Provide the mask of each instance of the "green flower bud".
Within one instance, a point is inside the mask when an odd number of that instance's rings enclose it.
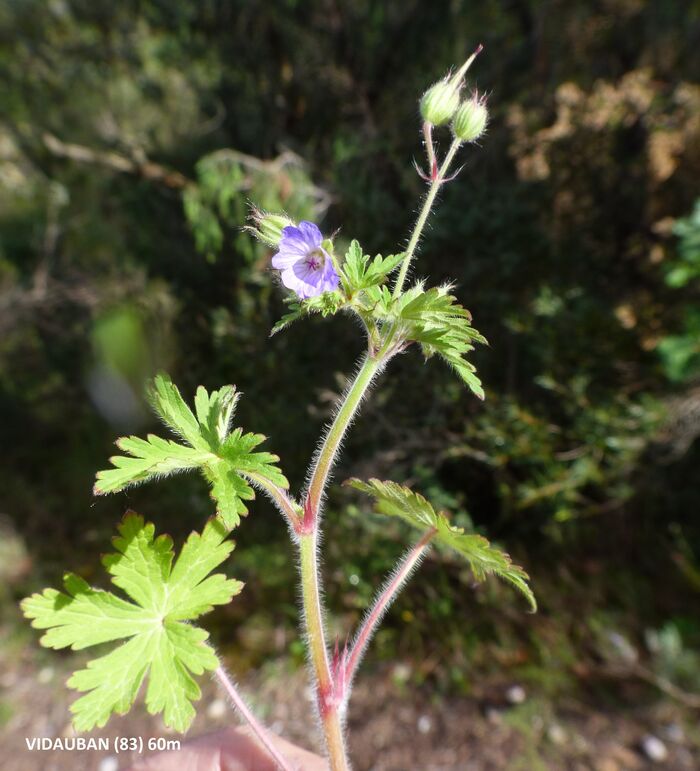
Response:
[[[274,247],[278,246],[282,236],[282,232],[284,228],[295,224],[290,218],[285,215],[266,212],[253,207],[250,215],[250,219],[254,224],[247,228],[257,239],[269,246]]]
[[[485,131],[488,120],[488,112],[485,103],[484,97],[480,96],[475,92],[471,98],[463,102],[459,107],[453,119],[452,127],[454,135],[459,139],[466,142],[472,142],[478,139]]]
[[[437,126],[445,124],[452,118],[459,106],[459,85],[446,79],[436,83],[425,92],[420,102],[420,109],[421,115],[425,121]]]

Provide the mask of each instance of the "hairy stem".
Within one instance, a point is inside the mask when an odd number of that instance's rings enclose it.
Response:
[[[349,764],[345,747],[341,710],[342,703],[337,697],[328,654],[321,597],[321,582],[318,563],[318,546],[320,535],[320,507],[330,472],[345,434],[370,384],[385,364],[387,356],[381,353],[376,356],[367,354],[343,398],[314,463],[304,504],[304,518],[299,533],[300,565],[304,613],[311,663],[316,677],[318,705],[326,739],[332,771],[347,771]]]
[[[302,590],[304,608],[311,660],[318,679],[318,685],[321,691],[329,689],[331,684],[331,675],[323,622],[323,616],[318,577],[319,571],[317,555],[317,538],[315,532],[300,536],[299,543],[301,564]]]
[[[413,258],[419,241],[435,201],[438,192],[446,178],[447,172],[461,143],[460,139],[454,139],[437,174],[432,180],[427,194],[411,235],[394,289],[393,294],[394,298],[399,296],[403,288],[411,262]]]
[[[432,539],[437,531],[432,527],[421,538],[405,555],[397,567],[390,575],[365,618],[353,641],[352,646],[344,661],[346,683],[351,684],[360,661],[369,642],[376,631],[386,611],[396,598],[402,587],[417,566],[427,550]]]
[[[345,746],[342,724],[342,717],[333,698],[334,687],[325,635],[323,613],[320,592],[320,582],[318,560],[318,527],[314,527],[313,532],[302,534],[299,539],[301,579],[304,611],[310,657],[317,683],[317,699],[327,745],[329,759],[332,771],[348,771],[349,767]]]
[[[292,765],[284,759],[275,746],[267,729],[258,721],[237,690],[234,684],[228,676],[224,669],[220,666],[215,671],[216,677],[237,709],[248,724],[259,741],[282,771],[294,771]]]
[[[341,401],[333,422],[327,432],[313,465],[305,498],[303,519],[296,531],[299,537],[300,566],[304,615],[311,661],[316,679],[319,710],[323,725],[332,771],[347,771],[349,767],[343,734],[342,715],[345,700],[344,683],[336,683],[329,659],[325,633],[317,552],[320,535],[320,509],[330,473],[343,439],[370,385],[390,357],[396,330],[393,324],[382,341],[381,350],[376,354],[368,353]],[[373,610],[360,631],[361,638],[356,641],[352,666],[353,671],[382,614],[416,564],[434,533],[430,532],[416,547],[415,554],[411,552],[378,600],[378,606]],[[393,295],[400,294],[414,253],[441,184],[445,181],[446,173],[461,143],[456,139],[452,144],[432,183],[411,237]]]
[[[246,477],[253,485],[266,493],[276,506],[287,522],[293,530],[297,529],[301,519],[300,514],[300,509],[290,496],[287,491],[274,484],[263,476],[253,472],[246,472]]]
[[[365,358],[352,383],[346,392],[334,419],[326,435],[316,459],[310,479],[307,494],[306,507],[311,517],[315,520],[318,516],[319,511],[329,474],[345,434],[366,392],[372,381],[385,364],[387,358],[380,355],[374,357],[368,354]]]

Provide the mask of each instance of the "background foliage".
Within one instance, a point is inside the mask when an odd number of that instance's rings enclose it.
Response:
[[[285,310],[268,270],[269,254],[240,231],[248,201],[318,221],[344,245],[356,237],[370,254],[400,251],[423,187],[410,162],[421,154],[415,103],[422,90],[481,41],[486,49],[474,70],[479,87],[491,93],[492,127],[456,182],[448,187],[416,265],[436,283],[450,278],[490,345],[474,352],[488,398],[472,399],[441,367],[423,368],[416,352],[397,359],[354,431],[338,476],[403,478],[457,513],[456,521],[505,543],[532,575],[542,611],[537,620],[489,607],[495,597],[509,601],[496,585],[472,591],[468,574],[459,565],[428,563],[421,582],[395,608],[373,657],[412,655],[418,669],[457,684],[488,662],[516,667],[535,678],[547,661],[551,688],[566,684],[581,656],[605,653],[612,632],[625,635],[668,675],[691,687],[698,679],[700,561],[700,382],[700,203],[700,4],[662,0],[447,2],[343,0],[89,2],[85,0],[13,0],[0,6],[0,188],[0,421],[3,451],[0,500],[6,528],[27,544],[29,559],[2,566],[17,597],[102,546],[129,505],[179,536],[200,525],[212,510],[205,484],[193,476],[110,499],[92,499],[92,480],[120,434],[153,428],[142,394],[146,379],[166,367],[189,399],[199,383],[211,389],[233,381],[245,395],[238,412],[240,426],[269,435],[293,487],[299,486],[317,434],[363,342],[346,318],[307,320],[268,340],[269,329]],[[235,574],[248,585],[234,608],[219,614],[231,654],[252,665],[283,647],[273,629],[296,623],[294,574],[284,528],[266,501],[258,500],[239,534]],[[372,539],[358,522],[360,500],[339,489],[332,497],[326,558],[332,611],[344,624],[356,617],[401,546],[392,525],[372,521]]]

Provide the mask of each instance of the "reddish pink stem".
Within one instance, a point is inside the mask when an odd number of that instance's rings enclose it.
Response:
[[[362,656],[370,640],[374,634],[383,616],[400,591],[403,585],[420,562],[437,530],[431,527],[422,537],[406,554],[395,570],[391,574],[364,620],[353,641],[351,648],[344,657],[344,680],[349,689]]]
[[[247,705],[221,665],[214,673],[217,678],[236,708],[248,724],[259,741],[282,771],[295,771],[289,762],[280,754],[271,738],[270,733],[257,719]]]
[[[428,179],[432,181],[432,180],[436,179],[438,172],[438,167],[433,143],[432,132],[433,125],[426,120],[423,125],[424,142],[428,161],[429,175]]]

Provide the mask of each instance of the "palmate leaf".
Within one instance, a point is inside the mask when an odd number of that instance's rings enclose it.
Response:
[[[127,600],[111,592],[91,588],[84,580],[73,574],[64,576],[64,592],[50,588],[26,598],[21,604],[25,616],[32,620],[32,626],[46,631],[41,640],[42,645],[56,649],[69,648],[77,650],[116,640],[127,640],[110,652],[90,661],[85,668],[74,673],[68,681],[68,686],[84,694],[71,705],[74,728],[81,731],[104,726],[112,713],[123,714],[130,709],[144,680],[148,679],[145,701],[150,714],[162,713],[165,724],[184,733],[196,713],[192,704],[201,694],[194,677],[219,666],[216,654],[206,642],[209,633],[189,623],[217,605],[225,604],[241,591],[243,584],[222,574],[209,575],[233,552],[234,542],[225,540],[228,531],[218,519],[210,519],[201,534],[191,533],[175,563],[172,539],[165,534],[154,539],[154,526],[130,511],[124,518],[113,541],[116,552],[103,557],[103,563],[114,585],[131,599]]]
[[[405,329],[404,333],[407,340],[419,343],[426,357],[437,354],[453,367],[457,373],[476,396],[483,400],[484,392],[481,383],[475,372],[475,368],[464,356],[474,349],[473,343],[486,343],[485,338],[471,326],[471,314],[451,295],[449,286],[434,287],[426,291],[420,283],[405,292],[396,302],[393,313],[398,320],[403,323]]]
[[[217,505],[217,513],[229,529],[237,526],[248,511],[244,501],[255,498],[253,486],[260,478],[286,489],[288,482],[277,466],[278,456],[253,450],[266,439],[263,435],[242,432],[240,428],[229,430],[239,395],[233,385],[209,393],[201,385],[196,392],[194,414],[183,399],[178,389],[166,375],[157,375],[149,395],[154,409],[168,427],[188,444],[184,445],[151,434],[145,439],[132,436],[117,440],[117,446],[126,454],[110,458],[113,468],[98,472],[94,490],[97,495],[118,492],[129,486],[181,471],[199,469],[211,485],[211,494]]]
[[[393,482],[371,479],[367,482],[357,479],[351,479],[344,483],[375,498],[375,509],[385,515],[398,517],[424,532],[430,529],[435,529],[434,541],[455,551],[467,560],[477,580],[484,580],[487,575],[493,574],[508,582],[524,595],[535,612],[537,607],[535,598],[527,582],[529,577],[522,568],[512,563],[509,555],[491,546],[487,539],[479,535],[465,533],[463,528],[451,526],[444,512],[436,512],[432,506],[424,497],[408,488]]]

